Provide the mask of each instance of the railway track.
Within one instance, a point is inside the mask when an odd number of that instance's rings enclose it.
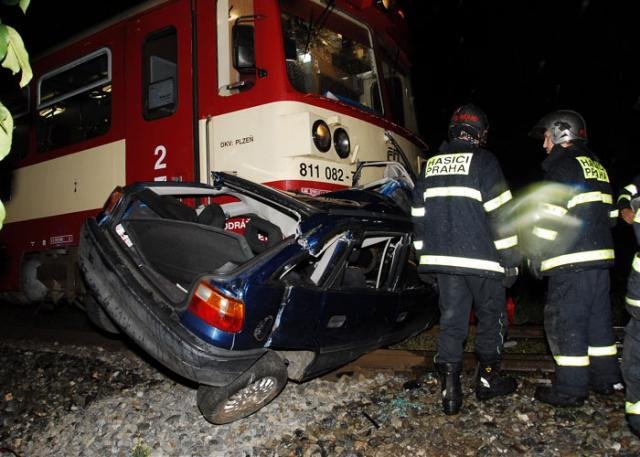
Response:
[[[31,340],[93,346],[101,346],[110,351],[131,350],[131,344],[125,338],[111,337],[101,333],[88,323],[84,317],[73,311],[69,318],[52,320],[42,316],[38,320],[29,315],[0,320],[0,340]],[[554,371],[554,361],[543,342],[545,337],[542,326],[512,326],[509,330],[502,366],[504,370],[515,371]],[[377,371],[381,370],[404,371],[428,371],[435,370],[433,360],[436,352],[426,348],[433,347],[438,328],[434,327],[425,333],[426,340],[430,339],[431,343],[421,346],[426,349],[381,349],[373,351],[332,373],[337,374],[355,371]],[[464,368],[471,369],[477,362],[472,352],[465,352],[463,363]],[[620,347],[624,331],[623,326],[614,328]],[[529,352],[526,349],[527,344],[543,351]],[[469,335],[473,338],[473,326]]]
[[[555,363],[553,357],[548,351],[542,352],[517,352],[513,351],[523,342],[526,344],[532,340],[540,342],[536,346],[541,346],[546,339],[543,326],[513,326],[509,328],[508,339],[505,344],[506,350],[502,358],[502,370],[528,372],[536,371],[551,372],[555,370]],[[338,374],[343,372],[377,370],[412,371],[416,370],[429,371],[435,371],[434,360],[436,352],[432,350],[379,349],[363,356],[351,363],[337,370]],[[464,352],[463,367],[471,370],[476,364],[476,359],[474,354],[470,352]],[[621,355],[622,340],[624,335],[624,327],[614,327],[619,353]],[[437,333],[437,326],[426,333],[433,335],[434,340]]]

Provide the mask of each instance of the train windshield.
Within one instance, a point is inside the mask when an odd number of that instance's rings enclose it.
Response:
[[[374,52],[370,33],[367,27],[349,16],[334,9],[331,3],[323,5],[308,1],[281,0],[281,17],[288,77],[293,87],[301,92],[317,94],[377,113],[382,113],[379,79],[376,69]]]

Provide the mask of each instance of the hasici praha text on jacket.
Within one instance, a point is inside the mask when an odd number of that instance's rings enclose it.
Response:
[[[546,181],[563,184],[568,191],[561,193],[548,193],[546,201],[539,202],[537,219],[529,234],[536,249],[530,255],[533,269],[543,275],[552,275],[559,272],[576,271],[593,268],[608,268],[613,265],[614,253],[611,231],[617,220],[618,212],[614,204],[608,173],[595,156],[585,146],[578,144],[564,148],[557,144],[542,164]]]
[[[513,198],[496,157],[490,151],[464,141],[453,140],[449,143],[444,143],[437,154],[429,158],[414,189],[412,213],[414,224],[414,241],[421,273],[467,274],[495,278],[504,278],[506,268],[515,269],[521,261],[518,245],[518,237],[514,230],[501,223],[503,211]]]

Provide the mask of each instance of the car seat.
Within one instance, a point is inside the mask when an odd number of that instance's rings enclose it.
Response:
[[[361,267],[355,266],[347,266],[344,271],[344,275],[342,281],[342,286],[347,287],[366,287],[366,280],[365,273]]]
[[[250,214],[245,217],[251,218],[246,225],[244,235],[251,250],[256,254],[258,254],[275,245],[282,240],[282,232],[278,226],[254,214]]]
[[[198,216],[198,221],[199,223],[219,228],[224,228],[225,224],[226,218],[225,214],[220,205],[213,203],[208,205],[202,210]]]
[[[197,222],[197,215],[195,210],[179,201],[177,198],[167,195],[161,196],[150,189],[144,188],[137,193],[137,198],[151,209],[156,214],[163,218],[189,222]]]
[[[164,208],[169,214],[172,219],[185,221],[188,222],[197,222],[197,215],[194,209],[186,205],[181,202],[176,198],[168,195],[164,195],[160,197]]]

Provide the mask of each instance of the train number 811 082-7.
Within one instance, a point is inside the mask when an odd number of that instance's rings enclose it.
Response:
[[[327,180],[339,182],[345,182],[347,177],[343,169],[335,167],[317,165],[319,164],[301,162],[299,165],[299,175],[304,178],[312,178],[321,179],[323,178]]]

